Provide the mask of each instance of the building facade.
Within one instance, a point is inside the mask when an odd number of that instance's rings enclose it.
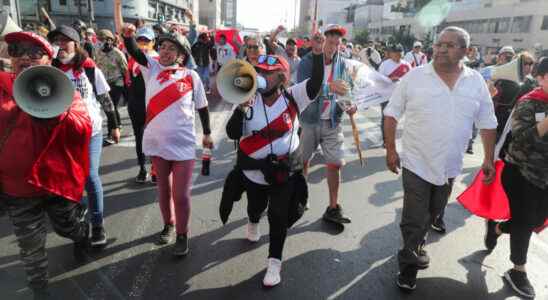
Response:
[[[91,15],[98,28],[114,29],[113,12],[113,0],[46,0],[26,0],[19,1],[21,8],[21,14],[23,21],[28,23],[40,21],[39,12],[43,6],[56,24],[69,24],[75,20],[80,19],[88,23],[91,21]],[[142,19],[151,23],[170,21],[181,23],[186,23],[184,16],[184,9],[191,9],[196,16],[198,13],[199,5],[197,0],[124,0],[122,3],[122,12],[125,21],[133,21],[137,19]]]
[[[200,0],[199,23],[205,25],[210,28],[217,28],[221,26],[222,22],[221,16],[222,10],[222,0]]]
[[[229,27],[233,27],[237,26],[237,0],[222,0],[221,20],[222,20],[223,25]]]

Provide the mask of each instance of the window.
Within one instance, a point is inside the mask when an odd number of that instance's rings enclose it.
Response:
[[[521,16],[519,17],[514,17],[511,32],[514,33],[525,33],[530,31],[530,25],[532,18],[532,16]]]
[[[67,1],[65,0],[59,0],[59,5],[62,6],[66,6],[67,5]]]
[[[499,19],[498,26],[496,30],[496,33],[506,33],[509,31],[511,22],[511,18],[507,17],[509,18],[501,18]]]
[[[548,30],[548,16],[544,16],[543,19],[543,21],[541,26],[541,30]]]

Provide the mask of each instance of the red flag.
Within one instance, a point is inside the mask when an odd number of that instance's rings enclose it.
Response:
[[[483,183],[484,176],[483,171],[478,172],[471,185],[462,193],[457,197],[458,201],[469,211],[473,214],[477,216],[492,220],[508,220],[511,216],[510,214],[509,201],[503,187],[501,179],[501,175],[504,168],[504,162],[501,160],[497,160],[495,164],[496,172],[496,176],[494,182],[488,185]],[[538,233],[548,226],[548,220],[546,220],[545,224],[534,231]]]
[[[238,48],[234,43],[234,38],[235,36],[239,44],[243,44],[243,42],[241,38],[237,29],[226,28],[224,29],[217,29],[215,35],[215,43],[219,43],[221,35],[225,35],[226,37],[226,42],[231,45],[234,50],[234,53],[238,54]]]

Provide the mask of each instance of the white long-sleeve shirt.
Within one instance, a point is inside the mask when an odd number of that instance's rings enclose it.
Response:
[[[435,185],[444,185],[449,179],[460,175],[465,150],[472,133],[472,129],[474,122],[478,129],[495,129],[497,125],[493,104],[486,83],[478,72],[465,66],[452,91],[436,73],[431,63],[421,67],[415,68],[404,76],[394,91],[388,105],[384,111],[385,116],[390,116],[399,121],[405,114],[403,130],[401,158],[402,166],[427,181]]]

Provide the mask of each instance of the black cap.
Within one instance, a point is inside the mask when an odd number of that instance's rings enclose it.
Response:
[[[404,50],[402,45],[400,44],[393,44],[388,47],[388,51],[395,52],[403,52]]]
[[[290,38],[288,40],[287,38],[286,45],[297,45],[297,44],[295,40],[296,39]]]
[[[190,45],[188,41],[185,37],[178,33],[169,33],[161,35],[158,38],[158,44],[160,44],[164,41],[169,41],[177,45],[182,52],[187,56],[191,53],[190,49]]]
[[[534,76],[544,76],[544,75],[548,74],[548,57],[542,57],[534,68],[533,73]]]
[[[47,37],[50,42],[52,42],[55,37],[59,34],[61,34],[65,36],[69,39],[77,43],[80,43],[80,34],[73,28],[65,25],[61,25],[54,30],[48,33]]]

